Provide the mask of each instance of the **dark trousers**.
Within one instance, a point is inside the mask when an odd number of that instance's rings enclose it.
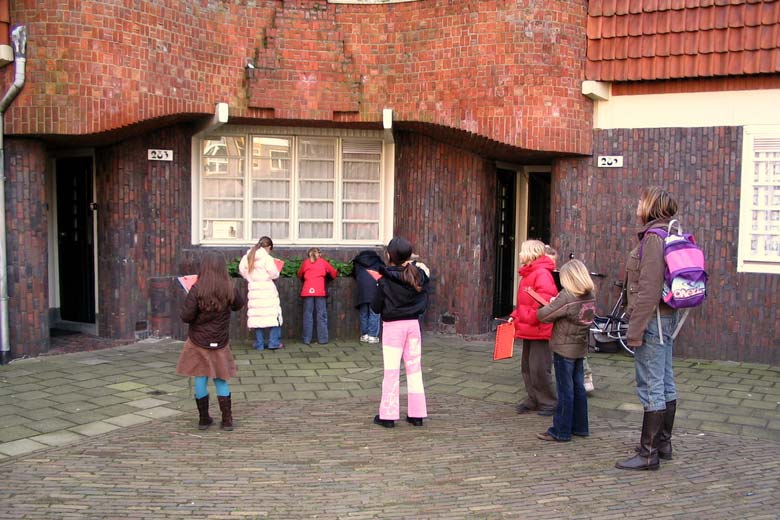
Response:
[[[589,436],[587,398],[584,386],[584,377],[583,358],[571,359],[563,357],[556,353],[554,357],[555,374],[558,402],[553,421],[552,427],[548,429],[548,433],[553,437],[559,440],[570,440],[572,435]]]
[[[552,362],[552,357],[547,340],[529,340],[523,339],[521,366],[523,380],[528,397],[524,403],[529,409],[548,410],[554,410],[557,405],[556,395],[553,389],[551,376]]]

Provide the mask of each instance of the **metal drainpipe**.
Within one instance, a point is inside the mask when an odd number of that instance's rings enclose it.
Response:
[[[4,133],[4,113],[21,90],[25,82],[26,51],[27,33],[25,26],[18,26],[10,33],[14,50],[15,72],[14,82],[0,101],[0,365],[5,364],[10,361],[10,345],[8,300],[7,264],[5,198],[5,178],[4,145],[3,141]]]

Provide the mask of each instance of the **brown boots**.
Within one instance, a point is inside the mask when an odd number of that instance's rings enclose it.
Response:
[[[209,396],[207,395],[199,399],[196,398],[196,402],[199,414],[199,418],[198,429],[203,430],[207,429],[213,423],[213,419],[209,416]]]
[[[233,427],[232,408],[231,395],[226,396],[218,396],[218,400],[219,406],[222,414],[221,429],[228,431],[232,431]]]
[[[626,460],[620,461],[615,464],[616,468],[628,470],[656,470],[660,467],[657,445],[659,437],[664,424],[665,411],[645,411],[644,415],[638,454]]]
[[[664,413],[664,421],[663,426],[659,434],[657,445],[658,455],[661,460],[672,460],[672,446],[671,442],[672,432],[676,411],[676,400],[666,402],[666,409]],[[635,447],[636,452],[640,452],[640,444]]]
[[[232,406],[231,395],[226,396],[217,396],[218,402],[222,415],[221,429],[228,431],[233,431]],[[198,430],[206,430],[214,421],[209,414],[209,396],[207,395],[199,399],[196,399],[196,402],[199,414]]]

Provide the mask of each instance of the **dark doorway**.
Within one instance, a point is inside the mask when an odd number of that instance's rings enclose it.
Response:
[[[513,298],[514,290],[515,252],[516,174],[512,171],[498,169],[497,174],[497,211],[496,234],[496,256],[493,316],[499,317],[508,315],[513,310],[514,304]]]
[[[94,270],[94,238],[93,234],[92,195],[93,162],[91,157],[75,157],[56,159],[57,213],[59,272],[60,320],[89,323],[95,323]]]
[[[528,239],[540,240],[546,244],[550,244],[551,230],[551,176],[549,172],[531,172],[529,176],[528,187],[528,224],[527,235]]]

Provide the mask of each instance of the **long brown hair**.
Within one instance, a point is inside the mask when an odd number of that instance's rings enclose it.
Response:
[[[659,187],[652,186],[644,189],[641,193],[638,214],[643,224],[660,219],[669,219],[677,213],[678,207],[677,202],[671,194],[665,190]]]
[[[258,241],[250,250],[248,254],[247,262],[248,266],[248,270],[251,272],[253,269],[255,259],[255,255],[256,251],[260,248],[270,247],[271,251],[273,248],[273,242],[271,238],[267,236],[262,236]]]
[[[232,304],[234,297],[234,286],[228,273],[224,257],[220,253],[214,252],[208,252],[202,258],[196,286],[198,306],[205,311],[218,311]]]
[[[419,274],[418,269],[413,263],[409,262],[404,265],[411,257],[413,249],[411,243],[400,237],[395,237],[388,243],[387,250],[390,263],[396,266],[404,266],[400,279],[413,288],[418,293],[422,291],[422,287],[419,282]]]

